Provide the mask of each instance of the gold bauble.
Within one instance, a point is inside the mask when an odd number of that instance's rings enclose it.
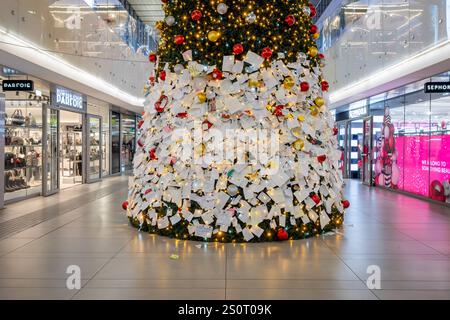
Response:
[[[293,146],[297,151],[301,151],[304,147],[304,141],[301,139],[296,140],[293,144]]]
[[[299,122],[303,122],[305,119],[304,115],[299,115],[297,118]]]
[[[296,127],[291,130],[291,131],[294,136],[298,138],[300,138],[302,134],[302,130],[301,127]]]
[[[273,108],[271,105],[267,105],[266,108],[268,111],[272,112]]]
[[[197,155],[203,155],[205,151],[206,147],[205,144],[201,143],[202,144],[198,144],[195,148],[195,151]]]
[[[325,103],[325,100],[321,97],[317,97],[314,101],[314,102],[318,107],[322,107]]]
[[[313,38],[316,39],[318,39],[320,37],[320,33],[315,33],[314,35],[313,33]]]
[[[294,79],[290,76],[289,76],[284,80],[283,87],[287,89],[291,89],[295,84],[295,83]]]
[[[203,92],[199,92],[198,94],[197,92],[198,101],[201,103],[205,103],[207,98],[205,93]]]
[[[254,88],[259,87],[259,81],[255,79],[249,79],[248,84],[248,86]]]
[[[217,42],[220,38],[221,37],[221,33],[217,31],[213,30],[208,33],[208,37],[209,41],[213,42]]]
[[[318,53],[318,49],[315,47],[310,47],[308,53],[311,57],[315,57]]]
[[[311,105],[310,112],[312,116],[317,116],[319,114],[319,110],[316,106],[312,106]]]

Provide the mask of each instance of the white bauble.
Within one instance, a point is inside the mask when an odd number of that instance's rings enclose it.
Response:
[[[219,3],[217,7],[217,9],[218,13],[222,15],[226,13],[228,9],[228,6],[224,3]]]
[[[168,26],[172,26],[175,22],[175,18],[172,16],[168,16],[165,18],[165,22]]]
[[[254,23],[255,22],[257,17],[256,16],[254,12],[253,11],[251,12],[246,16],[245,21],[250,24]]]

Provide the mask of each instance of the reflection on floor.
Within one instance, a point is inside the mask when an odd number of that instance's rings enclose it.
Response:
[[[259,244],[206,244],[178,241],[138,232],[129,226],[120,205],[126,194],[127,177],[115,177],[96,184],[78,186],[48,198],[36,198],[12,205],[0,212],[0,229],[3,222],[39,210],[63,210],[56,217],[0,240],[0,299],[251,299],[450,299],[450,209],[394,193],[365,187],[354,181],[348,181],[346,192],[352,204],[344,226],[338,233],[300,241]],[[70,264],[81,267],[81,290],[66,289],[66,269]],[[381,290],[369,290],[366,285],[367,268],[372,265],[379,266],[381,271]],[[169,259],[172,254],[178,254],[180,259]]]

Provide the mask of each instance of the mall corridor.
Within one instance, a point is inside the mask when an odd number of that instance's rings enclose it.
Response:
[[[180,241],[138,232],[129,225],[121,204],[127,193],[127,176],[107,178],[98,183],[77,186],[53,196],[35,198],[9,205],[0,214],[0,299],[254,299],[450,299],[450,208],[432,204],[393,192],[368,188],[355,181],[347,181],[346,194],[351,203],[343,228],[337,232],[306,240],[252,244],[209,244],[200,242]],[[66,288],[67,268],[72,265],[79,266],[81,273],[81,290],[70,290]],[[381,273],[381,290],[369,290],[366,285],[368,266],[379,266]]]

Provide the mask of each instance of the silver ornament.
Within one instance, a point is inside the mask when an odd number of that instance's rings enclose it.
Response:
[[[227,188],[227,192],[230,196],[234,196],[238,194],[238,187],[236,185],[230,184]]]
[[[246,16],[245,21],[250,24],[254,23],[255,22],[257,17],[256,16],[254,12],[253,11],[251,12]]]
[[[168,16],[165,18],[165,22],[168,26],[172,26],[175,22],[175,18],[172,16]]]
[[[226,13],[228,9],[228,6],[224,3],[219,3],[217,7],[217,9],[218,13],[222,15]]]
[[[308,16],[310,16],[311,12],[311,10],[309,6],[307,6],[303,8],[303,13]]]

